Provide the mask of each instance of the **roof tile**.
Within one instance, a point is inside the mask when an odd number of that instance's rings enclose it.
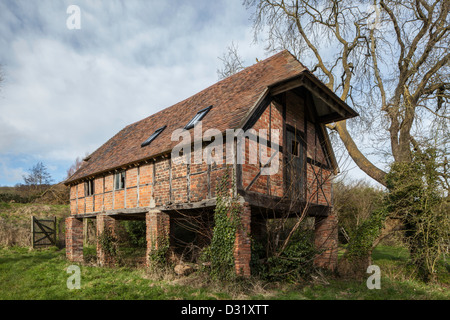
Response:
[[[64,183],[68,184],[86,177],[122,167],[128,164],[136,163],[160,154],[170,152],[178,142],[171,140],[171,134],[176,129],[183,128],[195,115],[198,111],[213,104],[213,107],[202,121],[203,132],[212,127],[223,132],[227,129],[235,129],[266,89],[270,85],[300,74],[307,69],[297,59],[286,50],[257,63],[209,87],[189,98],[133,124],[128,125],[90,155],[90,159]],[[141,147],[141,143],[147,139],[156,130],[164,125],[168,126],[151,144],[145,147]]]

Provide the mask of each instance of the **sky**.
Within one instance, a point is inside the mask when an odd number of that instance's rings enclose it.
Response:
[[[0,63],[4,80],[0,85],[0,185],[14,185],[23,181],[22,177],[36,162],[44,162],[55,182],[64,180],[67,170],[76,159],[94,151],[125,126],[187,98],[218,81],[217,69],[223,67],[220,58],[231,43],[235,42],[246,65],[250,65],[268,56],[262,45],[253,44],[253,34],[250,14],[239,0],[150,1],[146,0],[108,1],[54,1],[0,0]],[[70,4],[80,7],[80,29],[68,29],[67,20],[72,23],[73,11],[66,12]]]
[[[189,97],[218,81],[217,70],[223,66],[220,59],[232,42],[236,45],[245,65],[250,65],[271,55],[265,51],[263,43],[254,44],[251,14],[242,4],[242,0],[184,0],[156,1],[151,0],[57,1],[0,0],[0,63],[3,80],[0,84],[0,186],[12,186],[23,181],[23,175],[38,162],[44,163],[55,182],[63,181],[69,168],[76,159],[94,151],[124,127]],[[80,10],[79,28],[70,28],[74,11],[67,11],[70,5],[76,5]]]

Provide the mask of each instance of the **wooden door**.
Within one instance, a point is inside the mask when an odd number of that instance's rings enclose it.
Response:
[[[304,145],[301,132],[298,131],[293,128],[288,127],[286,131],[286,145],[287,149],[285,155],[286,153],[286,188],[287,194],[289,198],[295,201],[299,201],[304,199],[304,176],[305,178],[304,169]]]

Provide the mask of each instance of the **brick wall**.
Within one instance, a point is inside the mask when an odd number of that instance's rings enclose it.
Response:
[[[146,226],[147,248],[147,255],[146,253],[147,261],[147,265],[151,264],[150,263],[149,257],[153,250],[161,249],[164,244],[164,242],[169,241],[170,227],[170,219],[169,215],[160,211],[156,210],[150,210],[146,215]]]
[[[302,98],[292,93],[286,93],[286,124],[290,125],[306,136],[307,156],[310,160],[306,165],[306,182],[304,185],[306,189],[306,200],[313,204],[319,204],[328,206],[332,204],[331,193],[331,171],[325,167],[327,164],[324,148],[324,144],[321,140],[316,125],[309,121],[305,121],[305,103]],[[277,174],[268,176],[260,176],[252,185],[249,190],[255,192],[283,197],[289,188],[284,184],[284,157],[280,155],[279,160],[279,170]],[[282,108],[279,104],[271,103],[266,109],[252,128],[256,130],[265,129],[278,129],[280,133],[280,144],[283,148],[283,131]],[[247,139],[245,153],[245,163],[242,167],[242,184],[244,189],[247,188],[260,171],[260,165],[255,165],[249,164],[249,153],[250,143]],[[268,148],[267,154],[269,155],[273,152]]]
[[[319,253],[314,260],[314,264],[319,267],[334,270],[336,269],[338,260],[338,220],[336,215],[330,210],[329,216],[325,217],[316,217],[315,228],[315,246]]]
[[[243,210],[241,216],[241,228],[236,232],[235,247],[234,253],[235,265],[235,270],[238,275],[246,276],[246,277],[250,276],[251,244],[251,240],[250,236],[251,232],[251,207],[247,202],[242,205]]]
[[[195,154],[191,152],[191,165],[173,163],[170,158],[162,158],[136,167],[132,167],[126,170],[126,190],[114,190],[114,174],[109,174],[95,179],[95,195],[85,198],[84,182],[72,187],[70,191],[71,201],[71,214],[98,213],[116,209],[156,206],[201,201],[215,196],[215,190],[217,183],[223,175],[226,164],[216,164],[208,165],[204,162],[198,164],[194,164]],[[307,192],[307,199],[311,199],[312,203],[331,205],[331,188],[330,171],[322,168],[326,162],[324,148],[315,125],[309,121],[305,121],[305,101],[300,97],[291,93],[286,93],[286,123],[305,133],[307,140],[307,157],[313,161],[306,165],[307,179],[305,185]],[[284,158],[280,153],[279,158],[279,169],[277,173],[269,176],[261,176],[251,185],[250,191],[282,197],[287,191],[284,179]],[[256,130],[265,129],[278,129],[280,146],[283,146],[283,113],[282,106],[277,103],[271,103],[264,111],[252,128]],[[256,164],[250,164],[250,142],[246,138],[245,155],[245,162],[242,166],[242,187],[246,188],[260,171],[259,155]],[[266,154],[270,157],[273,151],[268,147]],[[225,147],[222,154],[225,160],[226,154]]]
[[[108,229],[113,237],[117,236],[118,221],[111,217],[106,215],[101,214],[97,216],[97,221],[96,225],[97,229],[97,259],[98,263],[102,266],[107,265],[113,265],[115,262],[115,257],[103,249],[99,240],[106,230]]]
[[[83,221],[79,219],[73,217],[69,217],[65,219],[66,225],[66,256],[69,261],[79,262],[83,262]]]

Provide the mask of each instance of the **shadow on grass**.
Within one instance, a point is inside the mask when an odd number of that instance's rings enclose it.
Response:
[[[51,251],[42,251],[38,250],[34,251],[25,251],[21,250],[19,251],[15,251],[12,248],[11,251],[4,255],[0,255],[0,265],[3,264],[11,265],[12,264],[22,264],[33,265],[46,262],[51,259],[56,258],[61,255],[61,250],[57,250],[56,248]]]
[[[398,247],[377,246],[373,251],[372,257],[374,261],[379,260],[401,261],[407,261],[409,257],[409,253],[407,249],[406,248]]]

